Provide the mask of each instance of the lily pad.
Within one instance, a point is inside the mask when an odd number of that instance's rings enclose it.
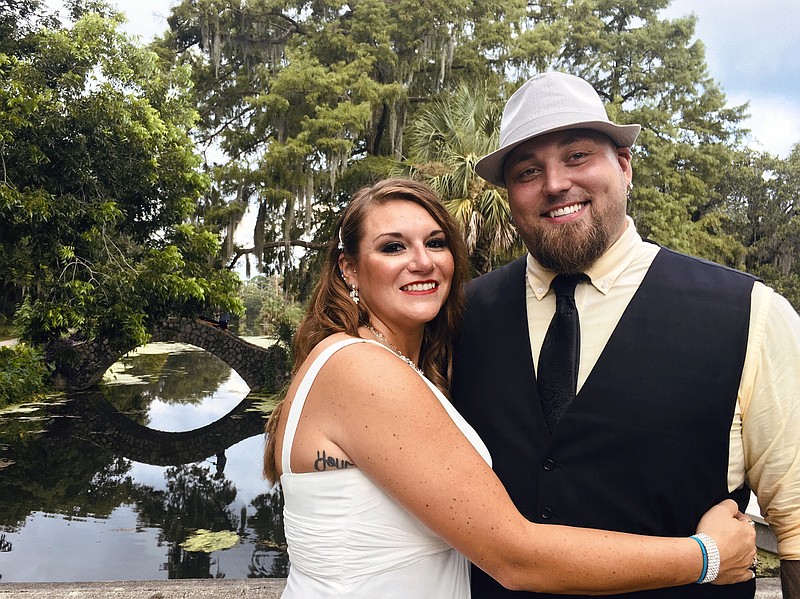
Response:
[[[13,406],[7,407],[0,409],[0,413],[5,414],[22,414],[38,412],[42,409],[42,404],[20,404]]]
[[[211,553],[215,551],[228,549],[238,544],[239,540],[239,535],[231,531],[210,531],[206,529],[198,529],[187,538],[188,539],[179,545],[188,552],[198,552]]]

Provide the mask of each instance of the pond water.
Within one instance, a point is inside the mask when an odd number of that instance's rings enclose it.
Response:
[[[12,411],[0,412],[0,582],[52,582],[205,578],[285,577],[289,571],[283,531],[281,498],[260,475],[263,435],[257,433],[262,415],[254,413],[255,433],[248,429],[226,449],[198,462],[164,466],[128,459],[125,451],[114,451],[114,438],[97,441],[110,433],[90,429],[97,399],[80,394],[59,396]],[[137,423],[161,431],[191,431],[223,418],[248,395],[249,389],[240,376],[217,357],[194,346],[157,343],[128,354],[105,375],[101,393],[117,409]],[[181,545],[204,531],[216,532],[207,551],[189,551]]]

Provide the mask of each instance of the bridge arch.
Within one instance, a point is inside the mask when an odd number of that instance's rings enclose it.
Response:
[[[220,358],[239,374],[252,391],[276,391],[282,386],[288,375],[288,369],[286,351],[276,346],[265,348],[248,342],[226,330],[222,330],[211,323],[198,319],[170,318],[154,329],[150,342],[167,341],[184,343],[202,348]],[[49,348],[47,357],[57,365],[54,375],[56,387],[66,390],[84,390],[99,383],[107,370],[124,355],[138,346],[120,348],[107,339],[100,339],[60,345]]]

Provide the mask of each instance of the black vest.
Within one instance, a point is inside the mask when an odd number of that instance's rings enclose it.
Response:
[[[453,396],[456,406],[481,436],[491,452],[495,470],[520,512],[532,521],[664,536],[691,536],[700,517],[709,507],[726,497],[730,430],[747,344],[751,293],[754,277],[715,264],[661,249],[580,392],[550,437],[545,427],[538,399],[528,333],[525,299],[525,257],[470,283],[468,308],[462,336],[457,344]],[[751,582],[734,586],[695,585],[623,595],[653,599],[667,597],[753,597],[755,585]],[[520,596],[551,597],[547,595],[508,592],[477,568],[473,568],[473,599]],[[749,489],[735,496],[742,510],[748,505]]]

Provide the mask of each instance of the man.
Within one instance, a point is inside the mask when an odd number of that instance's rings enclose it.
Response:
[[[453,391],[456,404],[488,445],[497,472],[520,511],[533,521],[601,528],[656,535],[691,535],[703,510],[729,495],[745,510],[752,488],[779,541],[784,597],[800,597],[800,320],[787,301],[751,276],[644,242],[625,210],[632,179],[631,150],[640,126],[612,124],[595,90],[584,80],[562,73],[547,73],[532,78],[509,99],[502,119],[500,148],[479,161],[475,169],[482,178],[507,189],[513,220],[530,254],[471,283],[463,336],[457,345]],[[572,381],[548,390],[548,373],[560,370],[570,353],[547,333],[558,304],[550,287],[556,276],[582,274],[589,278],[575,284],[577,364],[568,367]],[[638,597],[754,597],[754,582],[728,587],[702,584],[628,595]],[[474,599],[513,596],[477,569],[472,569]],[[555,348],[555,360],[538,369],[543,346]]]

